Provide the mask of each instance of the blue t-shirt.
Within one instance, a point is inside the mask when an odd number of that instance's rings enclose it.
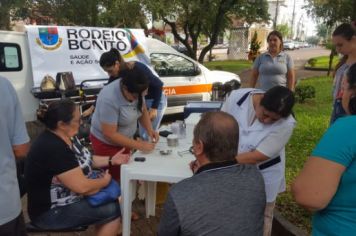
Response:
[[[337,191],[327,207],[324,209],[315,213],[313,217],[313,230],[312,235],[316,236],[323,235],[338,235],[347,236],[356,235],[356,150],[356,116],[354,115],[338,119],[330,128],[329,128],[313,151],[312,156],[320,157],[340,164],[347,167],[341,177]]]

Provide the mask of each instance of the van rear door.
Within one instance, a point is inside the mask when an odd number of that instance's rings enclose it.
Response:
[[[31,69],[30,58],[28,52],[27,44],[25,34],[21,32],[5,31],[0,31],[0,74],[5,77],[11,82],[15,89],[17,93],[21,106],[24,118],[26,122],[36,120],[36,110],[38,107],[38,101],[30,92],[33,86],[33,82]]]

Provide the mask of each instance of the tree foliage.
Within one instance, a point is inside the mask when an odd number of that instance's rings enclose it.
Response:
[[[306,38],[306,42],[312,45],[317,45],[319,42],[319,37],[315,36],[310,36]]]
[[[332,26],[339,22],[349,22],[356,19],[356,0],[306,0],[307,4],[305,8],[307,9],[308,14],[318,18],[322,19],[323,23],[327,24],[328,26]]]
[[[162,19],[166,24],[170,26],[175,37],[181,43],[187,48],[188,53],[193,59],[197,60],[198,39],[199,35],[204,34],[210,39],[209,44],[204,47],[199,57],[199,61],[202,62],[206,54],[216,44],[218,36],[232,23],[230,19],[235,18],[244,20],[249,23],[265,21],[269,19],[269,16],[267,12],[267,0],[197,0],[193,1],[181,0],[158,0],[154,1],[150,0],[142,0],[143,3],[156,19]],[[179,33],[182,30],[183,34]]]
[[[1,0],[0,3],[0,29],[5,30],[9,30],[11,27],[10,23],[10,19],[16,19],[17,17],[18,12],[20,12],[21,7],[25,2],[25,0]]]
[[[248,23],[267,21],[269,18],[267,0],[196,0],[192,1],[180,0],[76,0],[1,0],[1,11],[10,12],[16,12],[17,16],[24,18],[28,17],[33,18],[40,17],[44,17],[49,20],[48,24],[94,26],[117,27],[146,27],[146,15],[143,11],[151,12],[156,19],[161,19],[167,24],[171,26],[173,35],[187,48],[189,54],[192,58],[197,59],[198,40],[199,36],[204,35],[210,39],[209,44],[204,47],[199,57],[199,61],[202,61],[207,52],[213,48],[217,41],[218,36],[227,28],[232,24],[231,19],[237,19],[242,20]],[[9,17],[3,17],[2,18],[9,19]]]
[[[61,25],[101,26],[104,27],[144,27],[146,24],[146,18],[144,14],[139,0],[133,0],[129,1],[121,0],[25,0],[16,0],[25,2],[22,8],[17,8],[16,11],[18,16],[24,18],[28,17],[32,18],[41,17],[46,17],[50,19],[50,23]]]
[[[285,38],[289,37],[291,33],[291,29],[288,24],[278,24],[280,25],[276,25],[276,30],[280,32],[282,34],[283,38]]]
[[[319,18],[330,28],[341,22],[345,22],[349,23],[353,20],[356,20],[356,0],[307,0],[307,7],[306,5],[307,12],[317,18]],[[330,74],[331,68],[332,63],[334,55],[336,55],[336,51],[334,47],[331,49],[330,57],[328,75]]]
[[[326,40],[328,39],[330,32],[330,30],[328,26],[324,24],[318,24],[317,27],[317,36],[318,36],[325,41]]]
[[[103,10],[100,15],[100,22],[101,26],[112,27],[140,28],[147,29],[147,19],[144,13],[144,9],[142,5],[140,0],[133,0],[129,1],[125,0],[104,0],[102,6]]]

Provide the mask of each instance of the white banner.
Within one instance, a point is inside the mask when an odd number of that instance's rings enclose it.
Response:
[[[30,51],[34,83],[34,87],[39,87],[43,78],[48,75],[55,79],[58,72],[72,72],[77,86],[84,80],[99,79],[108,78],[107,73],[100,67],[99,62],[100,57],[103,52],[108,51],[112,48],[117,48],[126,61],[137,60],[149,65],[149,56],[147,50],[146,39],[142,29],[127,29],[109,28],[87,27],[55,26],[26,26]]]

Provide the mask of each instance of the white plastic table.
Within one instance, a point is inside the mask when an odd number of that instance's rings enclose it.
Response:
[[[192,172],[189,167],[189,163],[195,158],[190,152],[179,157],[178,152],[188,150],[192,145],[193,132],[194,126],[199,119],[200,115],[196,113],[192,113],[186,120],[186,137],[183,139],[179,139],[179,145],[176,147],[168,147],[167,144],[166,138],[161,137],[154,151],[148,154],[144,154],[140,152],[136,152],[131,159],[129,163],[121,166],[121,183],[122,197],[121,201],[122,219],[123,225],[122,230],[123,236],[130,236],[131,218],[131,210],[133,197],[136,191],[136,180],[141,180],[145,181],[145,197],[146,217],[153,216],[155,215],[156,196],[156,182],[162,182],[175,183],[192,176]],[[164,149],[171,149],[172,151],[171,155],[162,155],[158,152]],[[143,162],[138,162],[134,161],[134,157],[137,157],[142,156],[147,159]]]

